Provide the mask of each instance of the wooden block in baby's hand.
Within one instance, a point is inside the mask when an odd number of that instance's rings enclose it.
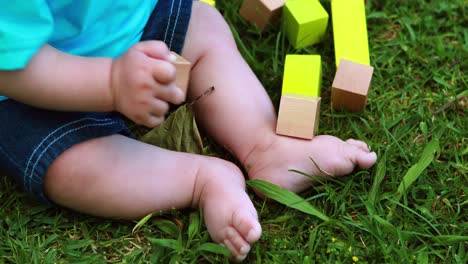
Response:
[[[310,139],[315,135],[318,129],[318,123],[320,107],[321,64],[321,57],[318,55],[286,55],[283,83],[282,94],[280,104],[276,132],[277,134],[301,138]]]
[[[263,30],[267,24],[276,22],[280,18],[281,14],[282,8],[286,0],[244,0],[240,9],[240,15],[245,19],[251,23],[256,25],[260,29],[258,30]]]
[[[365,110],[368,92],[371,81],[374,68],[370,66],[342,59],[339,64],[332,86],[332,107],[336,110],[343,110],[353,112],[360,112]]]
[[[175,60],[171,61],[175,66],[176,68],[176,85],[182,90],[185,95],[187,95],[187,91],[189,83],[191,67],[191,63],[187,60],[181,56],[174,52],[170,52],[175,56]]]
[[[283,11],[283,26],[289,41],[295,48],[301,48],[318,43],[323,39],[327,28],[329,16],[321,4],[318,0],[295,0],[286,2]]]

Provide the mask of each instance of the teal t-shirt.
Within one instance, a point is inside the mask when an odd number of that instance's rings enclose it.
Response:
[[[46,43],[60,50],[74,55],[94,57],[117,57],[125,52],[129,47],[138,42],[148,19],[158,0],[131,1],[125,0],[32,0],[24,1],[0,0],[0,70],[14,70],[24,68],[37,51]]]

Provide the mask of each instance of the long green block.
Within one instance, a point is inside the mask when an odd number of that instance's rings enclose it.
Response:
[[[286,55],[284,72],[282,90],[282,95],[287,94],[293,94],[317,97],[320,97],[320,89],[322,76],[321,63],[321,59],[320,55],[293,55]]]
[[[336,65],[338,67],[340,60],[343,59],[366,65],[370,65],[369,51],[365,7],[365,0],[332,0],[331,4],[332,16]]]
[[[283,23],[286,34],[291,44],[296,48],[301,48],[318,43],[322,40],[327,28],[329,16],[328,14],[318,0],[290,0],[285,3],[283,10]]]
[[[206,3],[214,7],[216,6],[216,1],[214,0],[201,0],[201,1]]]

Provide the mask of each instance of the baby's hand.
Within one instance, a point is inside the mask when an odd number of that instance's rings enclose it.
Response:
[[[111,91],[113,99],[114,110],[120,112],[136,123],[150,127],[155,127],[162,123],[169,108],[169,103],[180,104],[184,99],[184,94],[175,84],[176,68],[170,61],[172,57],[168,48],[162,41],[145,41],[136,44],[130,48],[125,54],[112,62],[111,77]]]

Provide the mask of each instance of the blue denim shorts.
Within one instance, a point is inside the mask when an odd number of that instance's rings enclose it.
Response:
[[[24,190],[46,204],[50,203],[44,192],[44,178],[48,168],[59,155],[72,146],[81,142],[95,138],[117,134],[132,136],[120,114],[116,113],[78,112],[62,112],[39,109],[9,99],[0,102],[0,174],[6,174],[13,177]],[[191,13],[192,0],[160,0],[153,11],[144,30],[141,40],[163,40],[170,49],[180,54],[182,51]]]

